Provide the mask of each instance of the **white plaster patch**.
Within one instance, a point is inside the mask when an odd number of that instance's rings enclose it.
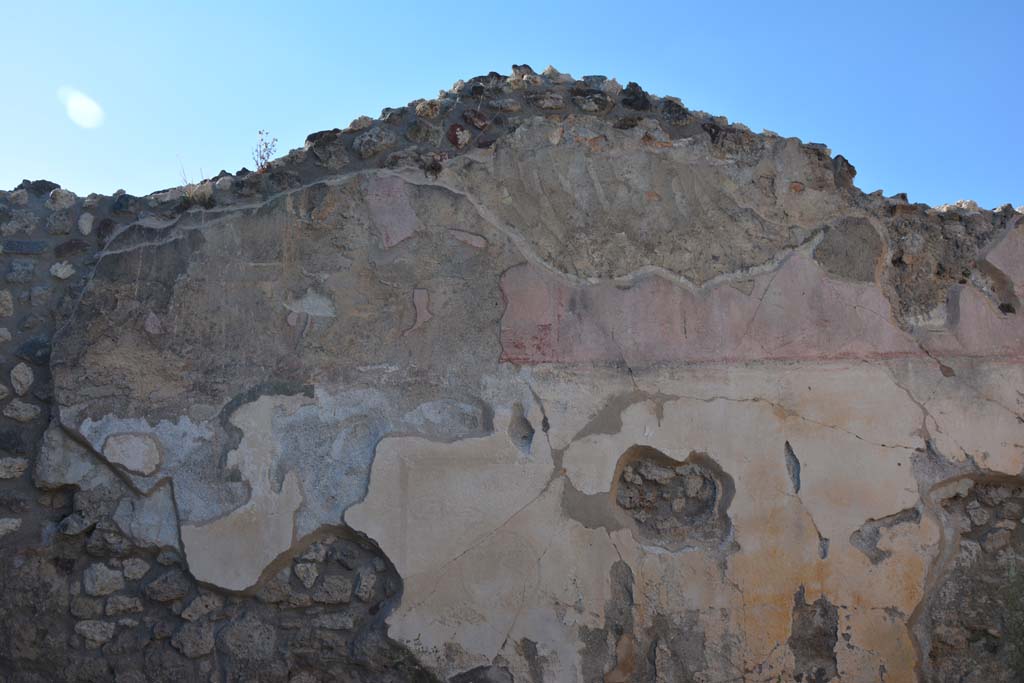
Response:
[[[153,474],[159,469],[162,459],[158,444],[153,437],[147,434],[116,434],[107,438],[103,448],[103,456],[111,463],[122,467],[131,472],[146,476]]]
[[[389,556],[402,576],[408,578],[424,570],[439,555],[457,556],[482,536],[490,533],[517,510],[539,495],[549,480],[553,466],[549,449],[543,439],[535,438],[528,457],[506,435],[511,415],[510,410],[495,412],[495,434],[485,437],[461,440],[448,444],[417,437],[393,437],[382,440],[377,446],[372,475],[371,488],[363,502],[348,509],[345,514],[346,522],[374,538],[389,537],[404,530],[411,532],[397,543],[398,554]],[[410,529],[411,518],[426,519],[417,508],[428,499],[433,510],[429,517],[448,520],[445,525],[427,525],[422,529]],[[454,491],[466,492],[464,498],[452,497],[449,504],[444,502],[445,493]],[[374,494],[379,486],[393,491],[385,498]],[[541,415],[536,408],[533,417],[539,425]],[[453,534],[452,525],[461,529]]]
[[[199,580],[230,590],[244,590],[256,584],[265,568],[282,553],[289,549],[294,539],[294,516],[302,502],[302,493],[298,478],[294,472],[286,472],[280,490],[274,490],[271,468],[280,451],[272,432],[272,420],[275,412],[291,413],[312,400],[304,396],[263,396],[237,409],[230,420],[243,434],[240,445],[227,455],[227,465],[236,469],[251,488],[250,501],[223,517],[202,525],[181,525],[181,538],[191,572]]]
[[[1024,385],[1024,366],[1013,363],[978,364],[973,362],[959,363],[951,360],[955,367],[955,376],[945,377],[935,363],[902,367],[900,373],[904,386],[926,412],[922,428],[930,438],[934,448],[945,457],[959,461],[973,458],[979,466],[993,471],[1016,475],[1024,468],[1024,398],[1018,392]]]
[[[937,549],[938,527],[930,517],[888,530],[879,541],[891,557],[876,566],[848,538],[868,520],[884,517],[918,503],[910,457],[923,446],[921,409],[884,367],[836,362],[831,364],[658,369],[656,374],[638,372],[631,387],[602,383],[603,370],[534,371],[524,378],[541,399],[552,431],[570,442],[563,456],[563,470],[551,480],[513,471],[517,450],[506,434],[509,417],[497,418],[493,436],[442,444],[406,437],[387,438],[379,444],[366,500],[348,511],[346,521],[378,542],[406,580],[402,604],[389,618],[390,632],[444,677],[503,658],[514,675],[529,677],[529,666],[516,646],[524,637],[534,642],[545,659],[544,680],[583,681],[583,628],[603,629],[611,566],[620,559],[628,564],[635,581],[633,613],[639,633],[655,615],[695,613],[708,642],[735,642],[740,658],[707,648],[709,676],[763,663],[785,677],[795,663],[787,647],[795,591],[803,585],[810,603],[822,594],[835,604],[848,606],[859,628],[858,653],[844,659],[885,665],[894,680],[913,680],[914,649],[904,622],[887,616],[887,608],[911,615],[921,597],[927,567]],[[640,543],[629,529],[585,528],[562,497],[568,483],[595,501],[609,494],[620,455],[636,444],[649,445],[680,461],[695,451],[707,454],[734,480],[735,492],[728,510],[733,530],[724,564],[714,549],[671,552]],[[802,486],[796,495],[784,452],[787,441],[800,459]],[[573,400],[583,386],[593,386],[596,394],[581,397],[592,409],[581,411]],[[636,397],[611,411],[602,405],[619,395]],[[822,537],[830,540],[827,556],[821,554]]]
[[[285,308],[294,313],[304,313],[311,316],[330,318],[336,317],[336,312],[334,304],[330,298],[311,289],[309,289],[300,299],[283,304]]]

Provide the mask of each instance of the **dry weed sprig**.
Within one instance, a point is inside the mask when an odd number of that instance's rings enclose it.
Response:
[[[269,138],[269,133],[262,129],[258,131],[258,141],[253,153],[253,159],[256,166],[256,171],[260,173],[266,172],[276,151],[277,138]]]

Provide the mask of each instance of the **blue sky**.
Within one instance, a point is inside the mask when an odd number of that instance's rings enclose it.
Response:
[[[249,165],[259,128],[278,137],[278,154],[301,145],[309,132],[343,126],[357,116],[433,95],[457,80],[527,62],[539,71],[549,64],[574,75],[601,74],[638,82],[654,94],[678,96],[690,107],[829,146],[858,167],[857,185],[866,191],[907,192],[911,200],[937,204],[970,197],[986,207],[1024,204],[1024,2],[868,2],[690,3],[680,2],[478,3],[328,2],[316,3],[208,2],[40,3],[0,0],[4,26],[0,60],[4,97],[0,102],[0,188],[11,189],[23,178],[53,180],[78,193],[126,191],[143,194],[181,183],[182,166],[190,181]],[[63,87],[82,91],[102,106],[103,120],[97,127],[82,128],[70,119],[57,92]],[[97,124],[96,112],[77,112],[85,124]]]

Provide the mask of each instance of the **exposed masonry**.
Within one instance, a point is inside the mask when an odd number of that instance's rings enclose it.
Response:
[[[1024,543],[1021,533],[1021,521],[1024,516],[1024,482],[1014,477],[969,476],[952,479],[933,489],[931,497],[946,522],[942,572],[936,572],[935,584],[920,609],[918,625],[928,656],[921,666],[923,674],[931,680],[1012,680],[1024,670],[1024,621],[1021,616],[1024,605],[1024,580],[1018,568]]]
[[[809,605],[806,601],[804,588],[802,585],[794,597],[792,634],[789,639],[788,644],[796,659],[794,679],[799,683],[826,683],[835,679],[838,674],[835,650],[838,639],[838,613],[836,607],[830,603],[826,596],[821,596]]]
[[[671,549],[702,547],[717,548],[729,538],[730,528],[728,509],[733,493],[732,481],[706,453],[692,453],[682,461],[678,461],[653,448],[638,446],[630,449],[621,457],[618,468],[621,472],[613,491],[616,504],[627,513],[643,540]]]
[[[1022,489],[1010,453],[1023,442],[1012,425],[1024,424],[1024,393],[1003,390],[1014,378],[1022,340],[997,325],[1012,326],[1021,311],[1020,247],[997,249],[1021,230],[1019,209],[982,210],[971,202],[933,208],[853,186],[855,168],[823,146],[764,134],[647,93],[638,84],[517,67],[460,82],[435,97],[314,134],[263,172],[220,173],[214,179],[137,198],[122,192],[80,198],[48,180],[27,181],[0,196],[0,678],[18,681],[558,681],[573,669],[581,681],[717,680],[790,674],[796,681],[860,680],[844,654],[884,659],[849,625],[853,608],[796,578],[781,608],[784,633],[758,651],[740,622],[769,599],[744,582],[736,539],[736,462],[723,468],[718,452],[644,445],[647,434],[614,446],[627,410],[650,399],[658,429],[670,401],[773,416],[787,427],[776,441],[749,444],[782,478],[773,492],[796,500],[800,512],[782,526],[808,526],[811,562],[841,562],[849,548],[883,577],[908,560],[899,539],[938,524],[942,541],[912,559],[928,569],[921,595],[900,608],[873,606],[915,647],[914,662],[886,660],[870,673],[885,680],[901,665],[926,680],[1013,680],[1024,672]],[[368,495],[375,449],[385,438],[422,438],[439,444],[502,436],[542,484],[488,532],[471,527],[455,559],[468,563],[487,542],[517,542],[516,523],[553,498],[560,522],[616,557],[595,585],[608,586],[600,601],[580,611],[587,577],[571,575],[572,595],[557,606],[582,624],[569,648],[554,651],[555,637],[526,635],[539,606],[524,608],[544,564],[577,539],[547,540],[533,562],[537,574],[515,584],[514,616],[496,653],[483,663],[471,636],[423,649],[418,638],[395,640],[405,579],[375,542],[344,524],[346,507]],[[767,391],[689,396],[663,387],[671,364],[781,361],[814,332],[857,318],[847,342],[852,358],[901,359],[884,366],[886,379],[917,409],[921,421],[896,438],[874,436],[877,426],[792,406],[800,401]],[[911,458],[922,499],[861,519],[857,528],[828,537],[822,499],[822,457],[797,439],[821,433],[898,459]],[[187,529],[254,513],[256,522],[237,531],[240,545],[270,549],[242,590],[225,590],[217,565],[206,583],[193,574],[202,564]],[[590,387],[542,402],[536,376],[509,380],[508,368],[551,363],[620,370],[627,378],[604,404],[594,403],[586,427],[565,437],[573,400],[589,401]],[[736,594],[737,605],[686,605],[659,595],[655,566],[630,556],[632,539],[664,563],[707,553],[721,594]],[[600,493],[583,493],[562,467],[571,446],[600,436],[610,451],[592,454],[612,464]],[[817,316],[792,339],[771,326],[797,291],[819,297],[798,307]],[[744,323],[718,340],[720,311],[744,311]],[[487,495],[495,499],[526,477],[517,469]],[[498,570],[443,565],[466,581]],[[987,356],[1010,363],[1009,380],[982,367]],[[936,332],[955,328],[962,348],[942,344]],[[182,304],[222,290],[208,310]],[[960,426],[982,420],[982,443]],[[256,458],[250,444],[279,443]],[[736,339],[735,357],[721,355],[721,345]],[[927,385],[933,369],[952,385]],[[943,398],[941,386],[957,386],[957,400]],[[969,347],[972,332],[993,346]],[[703,338],[710,347],[681,357]]]

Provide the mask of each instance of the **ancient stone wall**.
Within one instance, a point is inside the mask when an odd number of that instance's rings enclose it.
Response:
[[[825,147],[746,128],[611,80],[514,67],[510,77],[493,73],[340,130],[323,131],[261,172],[242,171],[155,194],[80,197],[43,180],[0,193],[0,549],[0,679],[12,681],[790,681],[1012,681],[1024,676],[1024,478],[1024,364],[1024,223],[1011,206],[985,212],[970,202],[935,208],[857,190],[852,165]]]

